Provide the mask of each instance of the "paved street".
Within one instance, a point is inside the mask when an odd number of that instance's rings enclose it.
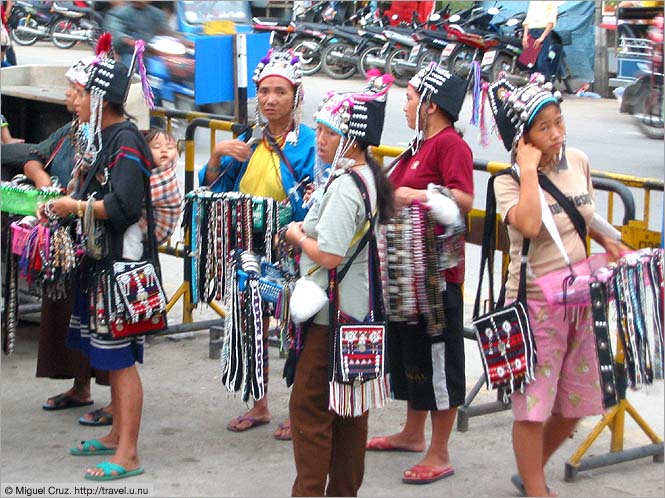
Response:
[[[153,339],[140,369],[145,395],[139,450],[145,475],[116,483],[131,486],[153,484],[155,496],[289,496],[295,472],[290,443],[273,440],[271,436],[277,425],[286,417],[289,392],[280,377],[283,365],[275,349],[271,351],[270,400],[273,422],[246,433],[235,434],[225,429],[227,422],[245,408],[239,397],[225,392],[219,378],[219,361],[208,359],[207,334],[200,333],[193,339],[173,342],[165,338]],[[98,459],[69,456],[68,449],[80,440],[103,435],[105,431],[79,425],[76,420],[87,408],[48,412],[39,408],[46,398],[65,390],[71,382],[34,378],[37,342],[35,328],[20,329],[16,354],[2,358],[1,459],[2,483],[90,483],[82,478],[86,466],[96,464]],[[515,469],[510,439],[511,414],[506,411],[471,419],[467,433],[453,432],[449,448],[456,475],[428,486],[409,486],[401,483],[401,473],[418,461],[419,455],[404,453],[367,453],[366,476],[360,495],[366,497],[474,497],[518,496],[508,479]],[[584,420],[575,434],[553,458],[547,469],[548,485],[563,497],[616,497],[623,496],[662,497],[665,483],[663,465],[648,458],[581,473],[575,483],[564,482],[564,464],[598,421],[599,416]],[[638,392],[629,392],[629,401],[662,438],[664,428],[663,381]],[[396,431],[404,421],[405,407],[402,402],[394,402],[370,415],[370,436],[386,434]],[[481,371],[476,344],[467,340],[467,387],[471,387]],[[648,444],[648,440],[627,415],[625,448]],[[609,451],[610,433],[606,429],[587,455],[598,455]],[[94,408],[105,406],[109,399],[108,389],[93,386]],[[486,402],[495,398],[483,388],[476,402]]]
[[[580,148],[588,155],[593,169],[642,177],[663,179],[663,141],[647,139],[638,129],[632,116],[619,113],[617,100],[580,98],[570,96],[565,99],[563,108],[568,134],[567,146]],[[305,94],[303,110],[303,121],[311,125],[313,121],[312,117],[323,95],[329,90],[358,90],[363,84],[358,78],[336,81],[320,73],[314,76],[306,77],[304,82]],[[382,144],[405,147],[413,133],[407,128],[402,108],[405,101],[405,89],[394,86],[390,93]],[[470,93],[463,107],[457,127],[462,131],[473,151],[475,159],[506,162],[510,157],[496,136],[492,136],[488,148],[480,146],[480,131],[469,124],[472,106]],[[47,62],[55,64],[68,64],[90,51],[87,47],[77,46],[69,50],[56,49],[50,42],[40,42],[31,47],[15,47],[21,64],[33,64]],[[650,228],[660,231],[663,201],[663,194],[653,193],[650,208]],[[198,167],[207,161],[209,148],[209,134],[201,129],[196,135],[196,163]],[[486,173],[476,172],[474,177],[476,190],[474,207],[484,208],[487,177]],[[643,209],[642,195],[636,191],[634,195],[639,219]],[[605,196],[601,193],[598,200],[599,212],[605,212],[606,204]],[[623,214],[619,206],[614,221],[619,224]],[[249,116],[255,115],[251,105]],[[491,114],[487,107],[488,124]]]
[[[240,399],[224,390],[219,378],[219,360],[208,360],[208,337],[204,330],[191,339],[174,342],[166,338],[152,338],[141,373],[145,395],[139,452],[146,474],[123,482],[129,486],[152,483],[156,496],[288,496],[295,473],[290,443],[275,441],[270,435],[287,414],[288,392],[281,377],[283,362],[274,348],[271,352],[270,395],[273,422],[241,435],[224,430],[229,419],[246,409]],[[38,335],[34,326],[26,323],[19,331],[15,355],[1,358],[1,483],[84,483],[83,470],[98,460],[70,456],[67,451],[79,440],[102,435],[103,431],[87,428],[75,423],[85,408],[48,413],[39,408],[46,399],[68,388],[70,381],[34,379]],[[401,484],[401,473],[416,462],[420,456],[406,453],[369,453],[366,460],[366,479],[359,493],[365,497],[407,496],[517,496],[509,480],[515,466],[510,439],[511,415],[506,411],[472,419],[469,432],[452,434],[450,451],[456,475],[428,486],[416,487]],[[564,104],[569,145],[581,147],[590,157],[594,169],[663,179],[663,142],[644,138],[628,116],[619,114],[617,101],[569,98]],[[548,485],[561,496],[580,497],[634,496],[663,497],[665,485],[663,465],[648,458],[582,473],[576,482],[564,482],[564,464],[599,420],[599,416],[584,420],[575,434],[554,457],[547,469]],[[664,381],[635,392],[629,390],[628,399],[662,439],[664,431]],[[401,108],[404,101],[404,89],[396,88],[391,93],[383,143],[404,147],[410,137]],[[60,50],[45,42],[31,47],[16,47],[20,63],[50,62],[68,64],[85,53],[83,49]],[[320,98],[328,89],[358,89],[362,83],[357,79],[338,82],[319,75],[306,79],[304,121],[308,124]],[[370,436],[396,432],[404,421],[405,405],[399,401],[370,415]],[[467,102],[460,123],[477,159],[506,161],[508,156],[496,138],[487,150],[478,145],[478,131],[468,125],[471,105]],[[468,248],[465,317],[469,318],[477,279],[479,250]],[[171,296],[181,281],[181,260],[163,255],[166,293]],[[467,389],[471,388],[482,371],[476,343],[466,341]],[[624,441],[626,449],[650,442],[631,419],[627,417]],[[651,195],[651,228],[660,229],[663,193]],[[601,455],[609,450],[610,434],[606,429],[586,455]],[[197,132],[197,166],[207,160],[208,133]],[[483,208],[486,174],[476,173],[476,207]],[[96,409],[109,401],[109,390],[97,386],[92,388]],[[197,309],[195,321],[215,317],[208,309]],[[493,400],[494,396],[482,388],[476,403]],[[179,305],[169,317],[172,324],[179,322]],[[600,210],[607,201],[600,195]]]

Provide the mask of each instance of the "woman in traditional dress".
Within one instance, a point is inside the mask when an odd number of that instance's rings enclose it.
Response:
[[[372,76],[364,92],[344,94],[330,93],[321,103],[315,117],[317,124],[317,152],[322,164],[332,164],[331,177],[327,185],[313,194],[313,204],[304,221],[291,223],[286,232],[286,241],[301,250],[300,275],[308,275],[323,290],[329,286],[330,270],[346,274],[337,282],[339,312],[362,322],[368,314],[371,293],[377,290],[376,282],[370,282],[368,260],[378,263],[376,247],[367,242],[371,236],[365,199],[382,224],[392,215],[392,189],[381,169],[369,153],[368,146],[379,144],[384,122],[386,95],[392,81],[390,77]],[[389,395],[386,377],[367,381],[363,386],[342,386],[330,380],[329,369],[336,369],[331,339],[334,320],[327,305],[305,324],[303,349],[298,360],[290,402],[290,417],[293,429],[294,454],[297,474],[292,490],[293,496],[356,496],[363,480],[368,408],[382,405]],[[368,392],[376,393],[376,397],[359,395]],[[365,187],[361,190],[353,175]]]

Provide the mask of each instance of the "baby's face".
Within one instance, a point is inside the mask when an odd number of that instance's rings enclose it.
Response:
[[[151,141],[149,145],[152,153],[152,157],[154,162],[157,167],[163,167],[168,165],[174,161],[177,155],[177,146],[175,140],[167,136],[158,133]]]

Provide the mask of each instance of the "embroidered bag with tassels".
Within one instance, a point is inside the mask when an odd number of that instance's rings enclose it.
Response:
[[[329,408],[339,415],[345,417],[360,416],[369,409],[382,407],[389,398],[390,389],[386,363],[387,322],[382,294],[382,284],[380,276],[377,239],[375,230],[376,216],[372,215],[368,192],[363,180],[355,171],[349,171],[364,199],[367,220],[371,226],[359,243],[357,248],[344,267],[338,272],[334,269],[329,271],[330,342],[331,360],[329,364]],[[339,284],[350,268],[351,264],[361,251],[368,244],[369,306],[369,313],[364,321],[359,321],[341,312],[339,308]]]
[[[473,324],[482,360],[488,389],[501,389],[507,402],[507,396],[535,379],[536,346],[529,321],[526,299],[526,265],[530,240],[525,238],[522,246],[519,284],[517,298],[514,302],[504,306],[505,286],[503,286],[496,306],[493,297],[493,276],[496,226],[496,204],[494,190],[494,180],[499,174],[511,173],[508,169],[491,176],[488,184],[486,210],[481,258],[480,276],[473,313]],[[487,265],[488,269],[490,296],[490,312],[479,316],[483,275]]]

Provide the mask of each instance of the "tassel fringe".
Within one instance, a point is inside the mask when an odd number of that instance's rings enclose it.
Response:
[[[345,384],[332,381],[329,382],[329,408],[341,417],[357,417],[369,410],[383,407],[391,400],[389,375],[387,374],[379,378],[363,383]]]
[[[482,83],[481,78],[481,72],[480,63],[477,61],[473,61],[471,69],[473,73],[473,88],[472,111],[470,124],[477,127],[480,121],[481,105],[481,87]]]

